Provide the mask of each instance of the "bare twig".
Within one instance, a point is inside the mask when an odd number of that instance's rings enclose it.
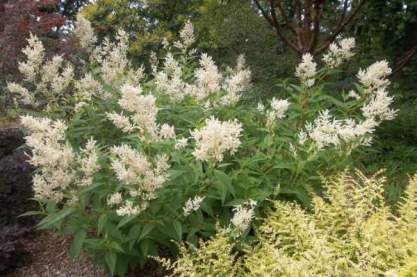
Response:
[[[298,53],[300,53],[300,49],[289,39],[283,34],[278,21],[277,18],[274,5],[274,0],[269,0],[270,8],[271,15],[274,28],[275,28],[276,32],[281,39],[288,45],[292,48]]]
[[[344,28],[347,25],[353,20],[360,10],[364,4],[365,4],[366,0],[361,0],[359,3],[353,10],[346,20],[344,20],[347,8],[347,0],[345,0],[343,9],[340,21],[336,24],[336,28],[329,33],[325,39],[321,46],[317,47],[315,51],[314,50],[314,54],[319,54],[326,50],[329,46],[340,33]]]
[[[396,75],[395,74],[402,70],[403,67],[409,63],[415,54],[417,54],[417,45],[414,45],[411,49],[406,52],[395,64],[393,68],[392,73],[391,72],[390,76]]]
[[[367,0],[361,0],[352,10],[348,16],[348,13],[350,0],[341,0],[342,6],[336,19],[334,27],[327,32],[322,32],[325,37],[319,44],[319,39],[321,36],[320,27],[324,11],[324,7],[326,0],[294,0],[290,1],[291,8],[294,12],[293,16],[285,9],[283,0],[264,0],[264,7],[259,0],[254,0],[255,4],[263,16],[273,28],[280,39],[298,54],[301,55],[308,52],[314,55],[320,54],[327,49],[345,27],[352,22]],[[285,26],[292,33],[284,33]],[[277,9],[279,13],[282,18],[278,18]],[[270,4],[266,7],[266,3]]]

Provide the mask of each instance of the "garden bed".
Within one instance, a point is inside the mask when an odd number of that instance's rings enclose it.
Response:
[[[10,276],[14,277],[33,276],[86,276],[97,277],[106,276],[104,271],[99,266],[95,265],[84,254],[74,261],[71,261],[68,255],[68,249],[70,242],[70,238],[61,237],[51,232],[43,231],[45,232],[39,232],[22,240],[23,247],[28,253],[25,263],[22,267],[16,269]]]
[[[68,255],[68,251],[72,238],[60,236],[50,231],[40,231],[21,240],[23,247],[27,252],[24,264],[8,275],[11,277],[25,277],[29,276],[34,277],[40,276],[67,277],[103,277],[107,276],[102,267],[93,263],[91,259],[84,254],[80,255],[80,257],[72,261]],[[136,277],[157,277],[166,276],[165,271],[154,262],[150,262],[146,267],[140,270],[131,273],[127,276]]]

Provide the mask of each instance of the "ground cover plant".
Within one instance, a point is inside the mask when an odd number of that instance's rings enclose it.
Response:
[[[417,268],[417,242],[416,238],[417,206],[417,176],[411,178],[398,207],[398,213],[393,213],[390,206],[384,202],[384,189],[386,179],[379,174],[368,178],[358,172],[351,174],[345,172],[335,177],[327,179],[324,183],[326,193],[323,197],[314,195],[312,209],[308,211],[296,204],[286,201],[275,201],[264,222],[256,231],[256,243],[245,246],[243,255],[238,255],[236,248],[237,242],[222,229],[210,240],[201,244],[200,248],[182,246],[179,259],[172,264],[169,260],[160,260],[164,265],[172,270],[172,276],[416,276]]]
[[[332,76],[342,68],[354,54],[355,39],[346,37],[333,44],[324,56],[321,68],[309,54],[305,54],[295,71],[294,82],[280,84],[287,94],[254,104],[248,100],[251,92],[250,70],[246,67],[244,57],[240,56],[233,67],[218,67],[211,57],[192,47],[195,40],[191,22],[185,25],[173,45],[166,44],[164,57],[153,56],[148,67],[133,68],[127,57],[128,34],[120,30],[113,42],[107,39],[95,48],[96,39],[88,21],[79,16],[74,32],[84,53],[82,57],[83,70],[74,75],[70,63],[57,56],[45,62],[41,42],[32,35],[25,50],[26,58],[18,67],[25,76],[24,84],[10,83],[8,87],[24,105],[31,106],[34,113],[22,116],[21,122],[27,133],[26,143],[32,150],[31,162],[37,169],[33,178],[35,197],[40,205],[40,211],[28,213],[44,216],[38,228],[51,228],[74,237],[70,252],[75,257],[84,249],[106,268],[111,275],[123,275],[131,268],[145,264],[149,257],[168,252],[176,253],[180,241],[195,243],[214,234],[218,223],[225,228],[230,236],[244,241],[252,239],[252,220],[256,214],[262,217],[273,199],[294,200],[307,207],[311,205],[311,192],[321,193],[323,185],[320,176],[332,175],[352,165],[352,153],[371,147],[374,130],[384,121],[393,119],[397,113],[391,106],[393,99],[388,92],[390,69],[386,61],[380,61],[358,71],[356,80],[344,91],[334,90],[331,84]]]

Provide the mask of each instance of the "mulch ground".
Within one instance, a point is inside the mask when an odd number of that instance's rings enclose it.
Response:
[[[105,271],[97,265],[94,264],[90,258],[85,255],[81,255],[78,259],[72,262],[68,255],[68,251],[71,242],[71,238],[59,236],[49,231],[42,231],[21,240],[25,248],[28,252],[27,259],[24,266],[18,268],[7,276],[14,277],[101,277],[107,277]],[[150,262],[145,268],[128,274],[128,277],[159,277],[166,276],[166,272],[155,263]]]
[[[71,242],[69,238],[59,236],[51,232],[44,231],[23,239],[22,243],[24,244],[25,250],[29,252],[24,266],[16,269],[13,273],[8,276],[13,277],[39,277],[79,277],[83,276],[94,277],[106,277],[105,272],[84,255],[74,261],[71,261],[68,255],[68,250]]]

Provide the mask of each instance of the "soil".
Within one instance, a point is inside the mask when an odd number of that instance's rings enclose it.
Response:
[[[105,272],[84,255],[74,261],[71,261],[68,255],[68,251],[70,243],[70,238],[65,237],[61,237],[51,232],[44,231],[23,239],[24,249],[29,252],[24,266],[16,269],[13,273],[9,274],[10,277],[25,277],[29,276],[34,277],[101,277],[106,277]]]
[[[107,276],[104,270],[93,262],[89,257],[83,254],[73,262],[68,255],[68,251],[71,241],[70,237],[63,237],[49,231],[43,231],[37,233],[22,240],[24,247],[28,254],[23,266],[18,268],[7,276],[12,277],[97,277],[105,277]],[[150,262],[142,269],[128,273],[127,277],[160,277],[167,276],[166,271],[155,262]]]

